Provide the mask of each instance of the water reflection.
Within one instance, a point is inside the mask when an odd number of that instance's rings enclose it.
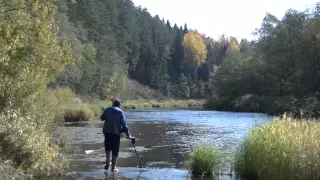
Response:
[[[136,147],[144,167],[149,167],[146,171],[136,168],[139,164],[133,148],[130,142],[124,138],[121,141],[121,150],[117,164],[120,168],[119,177],[133,179],[192,179],[187,169],[187,165],[188,155],[191,150],[191,146],[201,141],[209,141],[215,144],[219,148],[226,150],[231,153],[244,136],[246,132],[258,122],[262,122],[271,118],[262,114],[240,113],[232,113],[209,111],[199,111],[162,109],[160,110],[126,111],[127,121],[132,135],[136,137]],[[103,122],[97,120],[83,123],[69,123],[59,128],[60,132],[66,134],[70,145],[65,153],[71,162],[71,167],[75,174],[75,179],[86,179],[105,178],[102,163],[105,159],[103,144],[103,134],[102,132]]]

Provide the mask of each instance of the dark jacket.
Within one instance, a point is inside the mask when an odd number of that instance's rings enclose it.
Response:
[[[126,124],[126,119],[124,114],[122,110],[117,107],[116,107],[113,106],[106,109],[105,110],[102,114],[101,116],[101,120],[104,121],[103,134],[111,133],[119,135],[123,132],[128,132]]]

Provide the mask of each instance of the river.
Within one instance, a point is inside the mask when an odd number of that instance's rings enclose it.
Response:
[[[249,113],[239,113],[196,110],[162,109],[154,109],[150,110],[125,110],[128,126],[132,135],[136,137],[136,148],[144,168],[138,168],[139,164],[134,150],[130,141],[125,138],[121,139],[121,148],[119,158],[117,164],[119,171],[116,175],[116,179],[162,179],[166,180],[193,179],[188,169],[188,155],[191,151],[191,147],[197,143],[205,141],[214,143],[216,147],[230,154],[231,159],[232,152],[243,139],[246,134],[251,128],[272,118],[263,114]],[[66,123],[58,129],[60,132],[66,135],[68,146],[64,153],[70,161],[71,168],[74,179],[84,180],[95,179],[115,179],[114,175],[104,170],[104,166],[105,156],[103,145],[104,138],[102,132],[103,122],[99,120],[79,123]],[[231,175],[221,175],[218,179],[235,179]],[[226,165],[221,172],[227,174],[232,170]]]

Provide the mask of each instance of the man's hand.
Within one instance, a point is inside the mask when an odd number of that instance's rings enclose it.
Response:
[[[133,145],[134,143],[135,145],[135,137],[132,137],[131,135],[126,138],[129,139],[130,139]]]
[[[131,137],[131,140],[132,144],[135,144],[135,137]]]

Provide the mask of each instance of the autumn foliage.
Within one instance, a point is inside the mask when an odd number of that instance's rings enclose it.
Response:
[[[188,33],[184,35],[184,38],[182,44],[184,48],[184,53],[185,59],[190,66],[195,69],[196,69],[203,63],[204,63],[206,58],[207,52],[206,46],[203,39],[199,33],[193,32],[188,32]]]

